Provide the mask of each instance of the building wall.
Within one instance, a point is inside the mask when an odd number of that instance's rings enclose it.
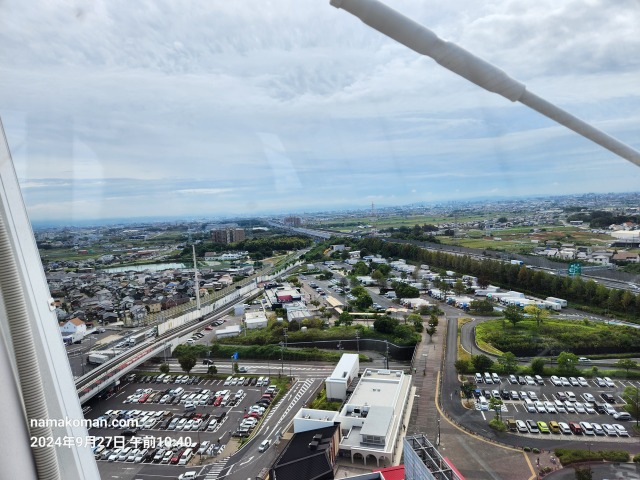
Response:
[[[234,228],[236,229],[228,228],[223,229],[211,230],[212,240],[213,242],[226,244],[239,242],[245,240],[245,233],[244,229]]]
[[[341,379],[332,379],[330,378],[326,380],[326,395],[328,400],[345,400],[347,395],[347,384],[345,380]]]

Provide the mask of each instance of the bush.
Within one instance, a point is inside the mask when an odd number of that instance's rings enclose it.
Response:
[[[495,418],[489,422],[489,426],[495,430],[498,431],[503,432],[507,430],[507,425],[503,422]]]
[[[532,451],[532,453],[536,454],[540,453],[540,450],[537,448],[533,448]]]
[[[589,461],[600,461],[605,460],[613,462],[625,462],[629,461],[630,456],[628,452],[619,450],[593,451],[573,449],[556,449],[555,453],[560,462],[564,465]]]
[[[634,456],[633,461],[633,462],[637,463],[640,463],[640,454],[638,454]]]
[[[523,449],[524,452],[531,452],[531,447],[529,447],[525,446]]]

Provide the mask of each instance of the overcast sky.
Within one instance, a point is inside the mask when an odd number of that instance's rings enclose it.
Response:
[[[205,0],[201,1],[121,0],[3,0],[0,4],[0,111],[31,220],[58,219],[70,222],[96,218],[194,215],[211,217],[279,211],[294,212],[391,205],[483,197],[639,190],[640,169],[525,107],[485,91],[376,32],[345,11],[331,7],[328,0]],[[640,0],[515,0],[386,0],[387,4],[496,65],[540,95],[640,149]]]

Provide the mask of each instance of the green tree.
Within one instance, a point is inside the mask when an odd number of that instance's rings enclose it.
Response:
[[[534,305],[528,305],[524,308],[524,312],[534,318],[536,322],[538,329],[543,321],[547,319],[548,315],[548,310],[540,308]]]
[[[239,369],[238,362],[233,362],[233,369],[234,373],[239,373]]]
[[[558,370],[563,374],[571,374],[577,372],[578,357],[574,354],[570,352],[561,352],[557,358]]]
[[[159,371],[164,374],[168,374],[170,372],[170,368],[169,364],[165,363],[162,363],[159,367]]]
[[[469,360],[463,359],[459,359],[455,361],[454,366],[458,374],[463,374],[470,373],[471,369],[471,363]]]
[[[432,325],[429,325],[425,331],[429,336],[431,342],[433,336],[436,332],[436,327]]]
[[[195,356],[191,354],[185,354],[185,355],[178,357],[178,361],[183,371],[189,374],[190,372],[196,364],[197,360]]]
[[[502,372],[506,374],[511,374],[515,373],[518,369],[518,362],[516,357],[513,353],[509,352],[505,352],[504,354],[500,356],[497,360]]]
[[[515,327],[517,323],[521,321],[523,318],[522,312],[518,306],[514,305],[510,305],[506,307],[503,313],[504,317]]]
[[[593,480],[592,472],[591,468],[587,466],[588,467],[574,467],[575,475],[575,480]]]
[[[493,362],[490,358],[483,354],[472,356],[472,361],[474,368],[476,372],[488,372],[491,368],[493,366]]]
[[[626,403],[625,408],[627,412],[636,418],[636,425],[637,427],[640,417],[640,388],[632,386],[627,386],[624,390],[622,396],[623,399]]]
[[[214,365],[209,365],[208,370],[208,374],[217,374],[217,367]]]
[[[470,304],[470,311],[476,314],[480,315],[484,315],[492,313],[494,309],[492,302],[488,300],[473,300]]]
[[[337,320],[334,322],[336,326],[350,326],[353,322],[352,317],[348,312],[344,311],[343,311],[339,316]]]
[[[464,382],[461,386],[461,390],[464,396],[467,400],[471,399],[473,396],[474,387],[473,384]],[[469,363],[468,360],[467,363]]]
[[[544,359],[540,358],[534,358],[531,362],[531,369],[533,374],[539,375],[543,375],[544,373],[545,363]]]
[[[375,320],[373,324],[375,331],[382,333],[393,334],[395,330],[398,325],[398,321],[397,320],[387,316],[381,316]]]
[[[638,363],[635,361],[631,359],[621,359],[614,364],[616,367],[625,369],[628,376],[630,369],[634,369],[638,367]]]
[[[368,265],[364,262],[363,261],[359,261],[354,265],[352,270],[356,276],[364,276],[369,274],[370,273],[370,269]]]
[[[385,277],[379,270],[375,270],[371,275],[372,279],[373,279],[378,283],[380,283]]]
[[[457,279],[453,286],[453,290],[456,295],[459,296],[463,294],[466,290],[466,288],[461,279]]]
[[[501,417],[501,411],[503,403],[503,401],[502,400],[497,398],[491,397],[489,400],[489,409],[494,411],[495,413],[495,419],[500,421]]]

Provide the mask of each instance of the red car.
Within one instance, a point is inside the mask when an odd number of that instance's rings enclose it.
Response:
[[[222,402],[223,398],[222,396],[218,396],[215,401],[214,404],[214,406],[220,406],[221,402]]]
[[[138,403],[144,403],[146,402],[150,395],[151,394],[143,394],[138,401]]]

